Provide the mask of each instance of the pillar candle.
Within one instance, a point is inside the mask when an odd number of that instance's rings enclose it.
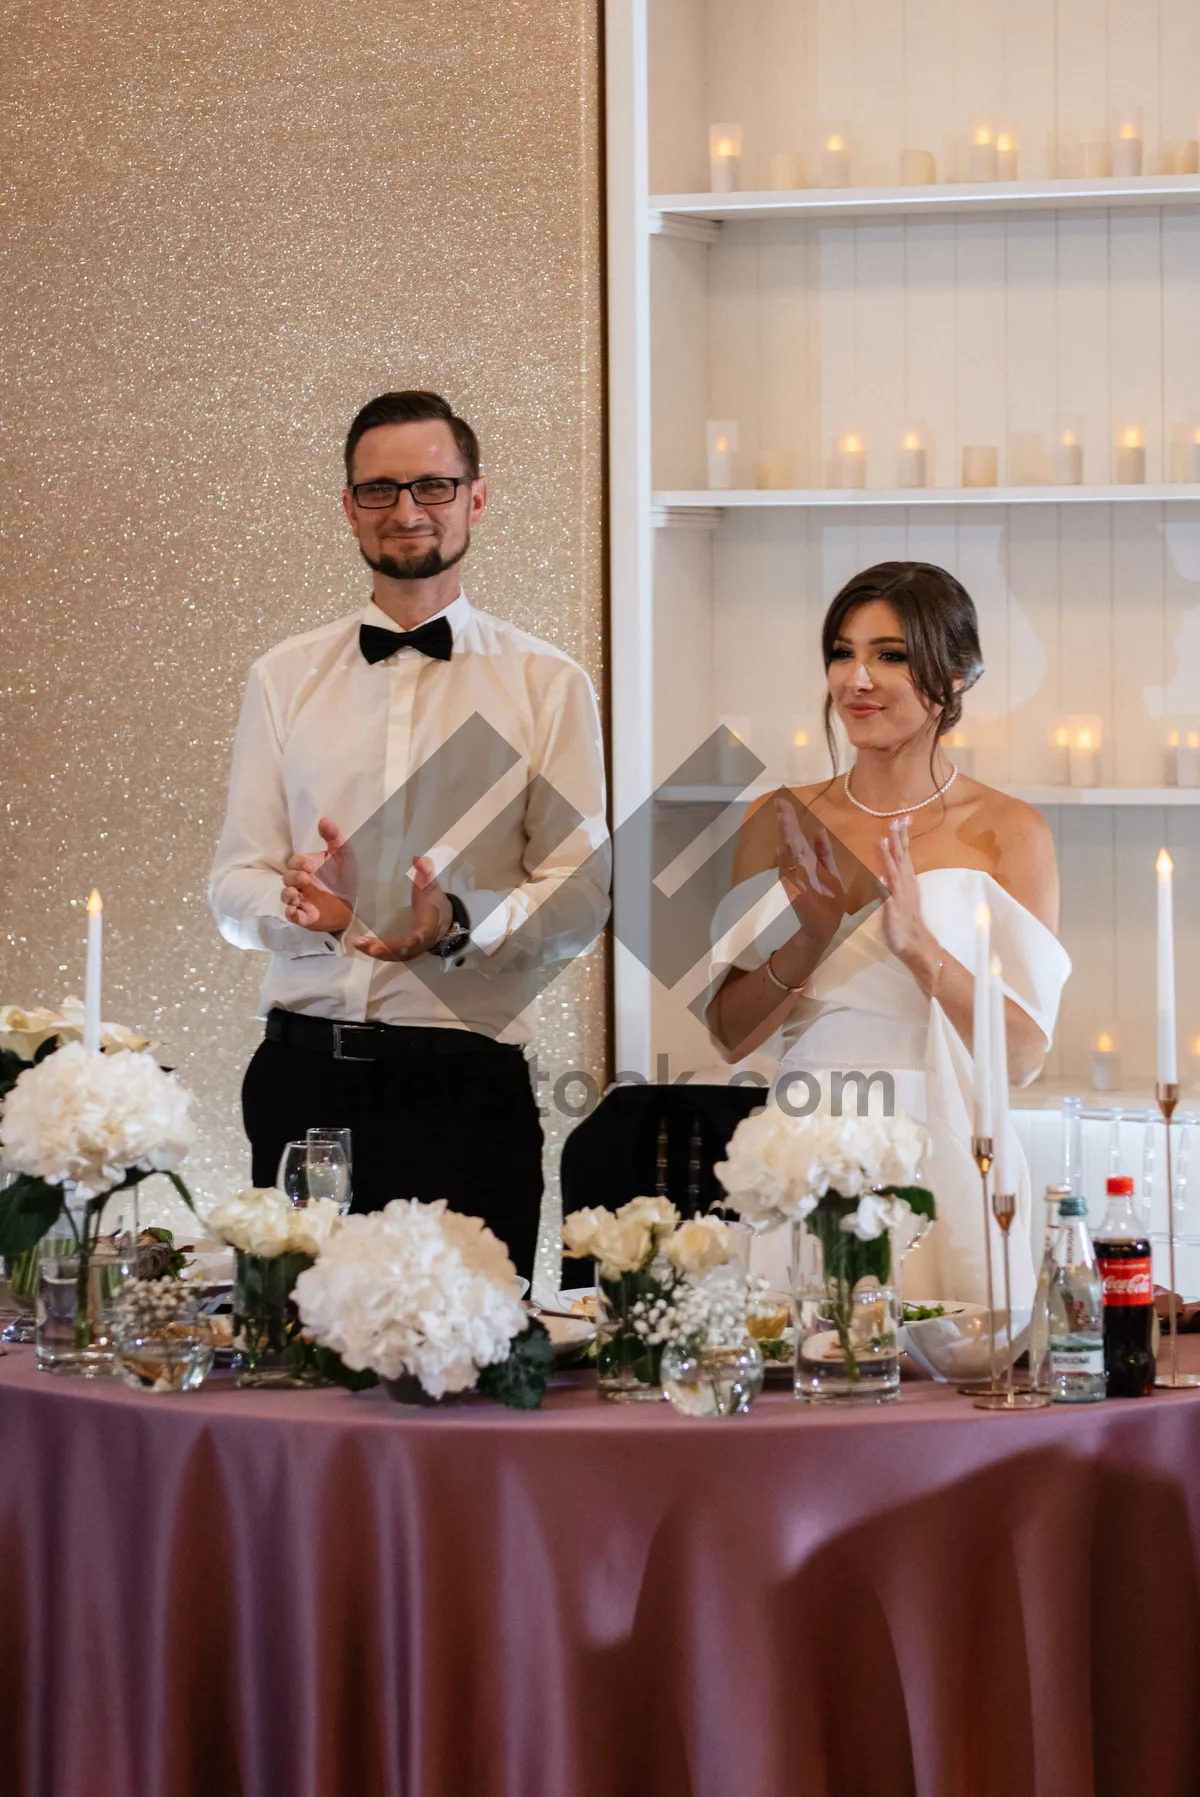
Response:
[[[1111,164],[1113,176],[1122,178],[1141,177],[1143,164],[1143,148],[1139,125],[1127,120],[1119,125],[1111,144]]]
[[[905,186],[926,185],[936,184],[937,178],[936,163],[933,154],[927,150],[915,149],[903,149],[900,155],[900,183]]]
[[[853,433],[837,440],[835,446],[833,483],[835,488],[856,489],[866,488],[866,452],[862,439]]]
[[[1172,730],[1169,739],[1168,772],[1171,780],[1177,787],[1194,789],[1200,786],[1200,732],[1190,730],[1182,735],[1178,730]]]
[[[732,456],[737,447],[738,429],[736,421],[708,420],[706,425],[707,469],[707,483],[710,490],[728,490],[732,484]]]
[[[712,124],[709,130],[710,189],[714,194],[725,194],[736,192],[740,186],[741,126],[736,124]]]
[[[1146,484],[1146,451],[1142,432],[1134,427],[1123,432],[1116,451],[1116,479],[1118,484]]]
[[[1187,470],[1187,479],[1192,482],[1200,483],[1200,428],[1193,432],[1192,442],[1188,445]]]
[[[1018,178],[1018,150],[1015,136],[1007,131],[998,135],[996,144],[997,158],[997,176],[1001,182],[1015,182]]]
[[[1099,740],[1096,732],[1089,728],[1085,727],[1078,730],[1069,746],[1069,783],[1072,787],[1081,788],[1093,787],[1098,784],[1099,760]]]
[[[998,153],[994,134],[989,126],[981,125],[973,130],[969,153],[968,180],[974,183],[994,182],[998,175]]]
[[[1082,485],[1083,475],[1083,448],[1074,430],[1063,430],[1055,449],[1055,482],[1059,485]]]
[[[993,1173],[993,1193],[1008,1195],[1016,1192],[1016,1167],[1010,1136],[1009,1109],[1009,1085],[1006,1037],[1006,1019],[1001,964],[998,957],[992,956],[989,967],[989,993],[992,1099],[993,1108],[992,1131],[994,1146]]]
[[[993,1135],[993,1101],[991,1073],[990,1000],[990,911],[985,902],[976,907],[973,1012],[973,1135],[986,1139]]]
[[[822,186],[829,188],[842,188],[848,186],[850,177],[849,152],[844,138],[839,134],[833,134],[826,139],[822,153]]]
[[[904,435],[899,458],[899,485],[903,488],[924,488],[927,484],[927,454],[917,433],[909,432]]]
[[[789,785],[801,785],[807,783],[812,777],[812,761],[813,755],[808,728],[798,725],[791,731],[788,745],[787,774]]]
[[[719,724],[720,732],[717,756],[717,778],[719,786],[741,788],[745,780],[741,768],[750,730],[750,718],[743,714],[722,716]]]
[[[993,446],[965,446],[962,451],[962,485],[968,488],[995,487],[998,482],[998,450]]]
[[[102,959],[103,904],[99,891],[93,890],[87,902],[88,926],[83,1047],[99,1052],[101,1045]]]
[[[1119,1058],[1115,1051],[1112,1036],[1102,1032],[1097,1039],[1096,1047],[1092,1057],[1092,1085],[1095,1090],[1109,1092],[1119,1089],[1120,1079],[1120,1067]]]
[[[1173,861],[1164,847],[1156,859],[1157,889],[1157,1079],[1160,1084],[1175,1085],[1178,1079],[1176,1033],[1173,918]]]

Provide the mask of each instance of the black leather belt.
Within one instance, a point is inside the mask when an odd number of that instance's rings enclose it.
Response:
[[[520,1045],[498,1043],[482,1034],[464,1029],[342,1022],[276,1008],[269,1013],[265,1025],[266,1039],[326,1055],[341,1061],[370,1061],[407,1058],[418,1059],[474,1052],[521,1054]]]

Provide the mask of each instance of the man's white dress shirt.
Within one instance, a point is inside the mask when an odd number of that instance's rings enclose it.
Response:
[[[270,953],[260,1001],[263,1016],[274,1006],[338,1020],[467,1028],[514,1043],[532,1036],[539,969],[564,963],[591,946],[608,916],[608,879],[603,750],[596,698],[587,675],[562,651],[473,607],[462,593],[442,613],[454,634],[451,659],[439,662],[410,647],[370,665],[359,650],[360,623],[398,632],[400,628],[371,602],[363,612],[281,642],[252,665],[236,739],[226,820],[212,870],[209,898],[223,936],[236,946]],[[467,907],[471,944],[454,965],[426,955],[412,965],[378,962],[351,947],[353,937],[393,923],[381,914],[379,870],[402,837],[405,866],[391,868],[394,906],[408,904],[410,855],[427,852]],[[286,919],[280,891],[291,854],[323,851],[317,819],[328,816],[362,845],[374,896],[340,937],[307,930]],[[464,727],[464,734],[422,774],[417,773]],[[420,837],[425,817],[436,820],[436,841]],[[458,752],[483,737],[487,753]]]

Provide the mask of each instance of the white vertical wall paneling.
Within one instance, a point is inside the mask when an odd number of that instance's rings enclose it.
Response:
[[[708,370],[710,330],[709,273],[709,250],[702,244],[658,236],[650,241],[651,287],[650,332],[653,481],[657,487],[704,487],[707,481],[704,425],[708,415]]]
[[[1121,786],[1152,786],[1162,782],[1161,724],[1150,717],[1150,707],[1164,683],[1163,508],[1157,505],[1119,506],[1112,507],[1113,629],[1112,653],[1114,706],[1103,757],[1106,780]]]
[[[854,303],[855,325],[855,362],[858,402],[867,443],[868,485],[888,488],[898,484],[897,463],[905,410],[905,311],[904,304],[905,238],[903,225],[872,225],[857,230]]]
[[[1044,0],[1004,0],[1004,5],[995,9],[1002,15],[1004,31],[1004,89],[1001,106],[1001,124],[1016,132],[1019,160],[1019,177],[1028,180],[1054,177],[1053,152],[1055,105],[1055,22],[1053,5]]]
[[[651,192],[704,191],[709,185],[707,128],[708,46],[703,0],[647,0],[646,8],[649,81],[649,163]]]
[[[1179,481],[1188,477],[1187,454],[1200,423],[1200,352],[1197,345],[1200,322],[1200,218],[1193,212],[1162,211],[1161,220],[1162,296],[1162,374],[1164,398],[1165,478]],[[1196,17],[1200,20],[1200,6],[1195,6]]]
[[[1158,21],[1160,128],[1163,139],[1169,142],[1195,139],[1197,135],[1197,71],[1200,67],[1200,7],[1192,0],[1158,0]]]
[[[1007,564],[1010,598],[1009,639],[1013,681],[1009,763],[1009,776],[1015,784],[1037,785],[1046,781],[1050,772],[1048,747],[1060,718],[1059,691],[1060,620],[1058,558],[1058,517],[1055,508],[1016,506],[1009,510],[1007,528]],[[1036,653],[1030,650],[1029,633],[1036,639]],[[985,659],[990,651],[984,643]]]
[[[659,674],[656,684],[653,725],[654,743],[653,781],[656,786],[666,780],[683,759],[697,748],[715,726],[717,710],[713,655],[714,621],[723,584],[721,571],[715,565],[713,532],[685,530],[656,530],[654,559],[655,603],[653,654]],[[633,721],[626,719],[621,727],[633,729]]]
[[[953,179],[956,135],[960,129],[954,78],[947,49],[954,41],[955,0],[905,0],[903,84],[905,100],[902,139],[898,148],[928,149],[935,157],[939,181]]]
[[[760,98],[763,138],[768,155],[775,150],[795,156],[803,152],[806,120],[808,7],[799,0],[759,0],[760,16],[759,40],[764,58]]]
[[[1111,753],[1113,702],[1111,654],[1112,567],[1111,508],[1091,505],[1084,507],[1065,506],[1059,509],[1060,643],[1060,699],[1062,716],[1101,714],[1107,753]],[[1064,778],[1056,767],[1052,746],[1045,744],[1049,779]]]
[[[1145,428],[1146,478],[1151,484],[1164,478],[1162,369],[1163,365],[1161,213],[1158,209],[1136,212],[1114,209],[1109,216],[1109,274],[1111,401],[1111,442],[1130,423]]]
[[[1056,303],[1057,233],[1053,216],[1013,216],[1006,225],[1006,375],[1007,437],[1003,452],[1008,482],[1015,485],[1031,485],[1054,480],[1052,459],[1056,373]]]
[[[758,243],[758,364],[756,372],[760,454],[786,455],[790,466],[789,484],[800,487],[820,484],[821,470],[814,451],[820,424],[820,402],[814,378],[817,371],[814,319],[816,303],[812,281],[813,227],[795,222],[760,228]]]
[[[1107,136],[1108,44],[1103,23],[1106,11],[1093,0],[1056,0],[1056,68],[1057,106],[1056,135],[1060,141],[1073,140],[1078,146],[1081,158],[1084,145]],[[1083,172],[1082,167],[1069,171],[1060,165],[1060,172]]]
[[[749,190],[759,186],[758,171],[764,150],[760,104],[762,59],[759,32],[759,7],[752,3],[736,7],[723,6],[719,0],[696,0],[697,29],[703,30],[707,25],[709,122],[736,122],[742,126],[743,138],[741,171],[743,188]]]
[[[849,432],[866,430],[859,410],[865,398],[857,389],[855,347],[856,230],[853,226],[831,225],[820,228],[820,384],[822,424],[820,450],[823,476],[833,454],[834,438]]]
[[[1166,838],[1166,818],[1159,808],[1125,808],[1114,813],[1116,846],[1114,877],[1115,913],[1112,951],[1116,973],[1115,1002],[1123,1063],[1145,1083],[1154,1077],[1156,1046],[1156,944],[1155,921],[1156,885],[1155,860]],[[1084,976],[1090,979],[1100,968],[1090,959]]]
[[[1095,484],[1107,484],[1112,472],[1109,340],[1108,224],[1107,215],[1059,215],[1057,229],[1058,275],[1056,344],[1058,405],[1061,413],[1080,417],[1084,455],[1084,481]]]
[[[1062,1074],[1090,1078],[1090,1055],[1100,1031],[1114,1031],[1117,1019],[1117,982],[1114,946],[1119,917],[1114,905],[1114,831],[1117,812],[1079,807],[1062,807],[1060,872],[1062,891],[1061,937],[1072,959],[1073,971],[1064,991],[1056,1033]],[[1136,1048],[1132,1036],[1127,1044],[1122,1030],[1119,1045],[1123,1054]]]
[[[854,71],[854,10],[848,0],[810,0],[814,24],[813,113],[808,122],[806,149],[812,166],[811,185],[820,185],[820,147],[823,135],[831,125],[853,123],[856,97]],[[851,143],[851,179],[857,181],[855,145]]]
[[[1004,99],[1004,6],[983,0],[968,0],[954,9],[954,86],[957,104],[955,131],[958,147],[959,179],[966,179],[967,151],[970,116],[974,113],[999,114]]]
[[[906,415],[927,434],[927,478],[930,486],[956,486],[959,480],[957,391],[954,352],[956,304],[955,282],[956,228],[952,220],[915,220],[905,225],[906,273],[904,303]]]
[[[1159,64],[1159,22],[1158,3],[1148,4],[1146,0],[1106,0],[1108,63],[1108,109],[1141,106],[1143,121],[1144,171],[1156,174],[1160,170]]]
[[[862,185],[893,185],[898,179],[898,158],[904,120],[903,64],[904,48],[904,0],[844,0],[853,15],[854,93],[853,116],[855,120],[854,177]]]
[[[709,278],[708,418],[738,422],[738,447],[733,456],[733,485],[752,485],[760,445],[757,406],[760,361],[757,250],[760,227],[752,223],[727,224],[716,242],[707,250]]]
[[[956,381],[959,438],[953,466],[952,485],[959,482],[963,446],[996,446],[1000,456],[1000,481],[1005,481],[1004,451],[1006,427],[1005,235],[991,220],[963,219],[956,226],[956,293],[955,356],[952,374]]]
[[[1010,778],[1009,740],[1011,697],[1011,675],[1009,633],[1010,614],[1005,536],[1008,512],[991,508],[960,508],[957,512],[957,575],[975,602],[987,666],[986,682],[981,682],[973,709],[972,732],[978,777],[990,783],[1005,784]]]

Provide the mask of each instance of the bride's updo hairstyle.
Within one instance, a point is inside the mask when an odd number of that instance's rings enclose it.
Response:
[[[936,722],[934,743],[961,721],[963,696],[984,672],[975,604],[956,577],[936,565],[912,561],[881,562],[853,576],[831,602],[822,626],[822,651],[826,670],[831,665],[834,650],[852,612],[867,601],[884,600],[896,611],[904,636],[913,686],[928,704]],[[827,693],[824,712],[826,738],[835,767],[838,761],[832,726],[832,698]]]

